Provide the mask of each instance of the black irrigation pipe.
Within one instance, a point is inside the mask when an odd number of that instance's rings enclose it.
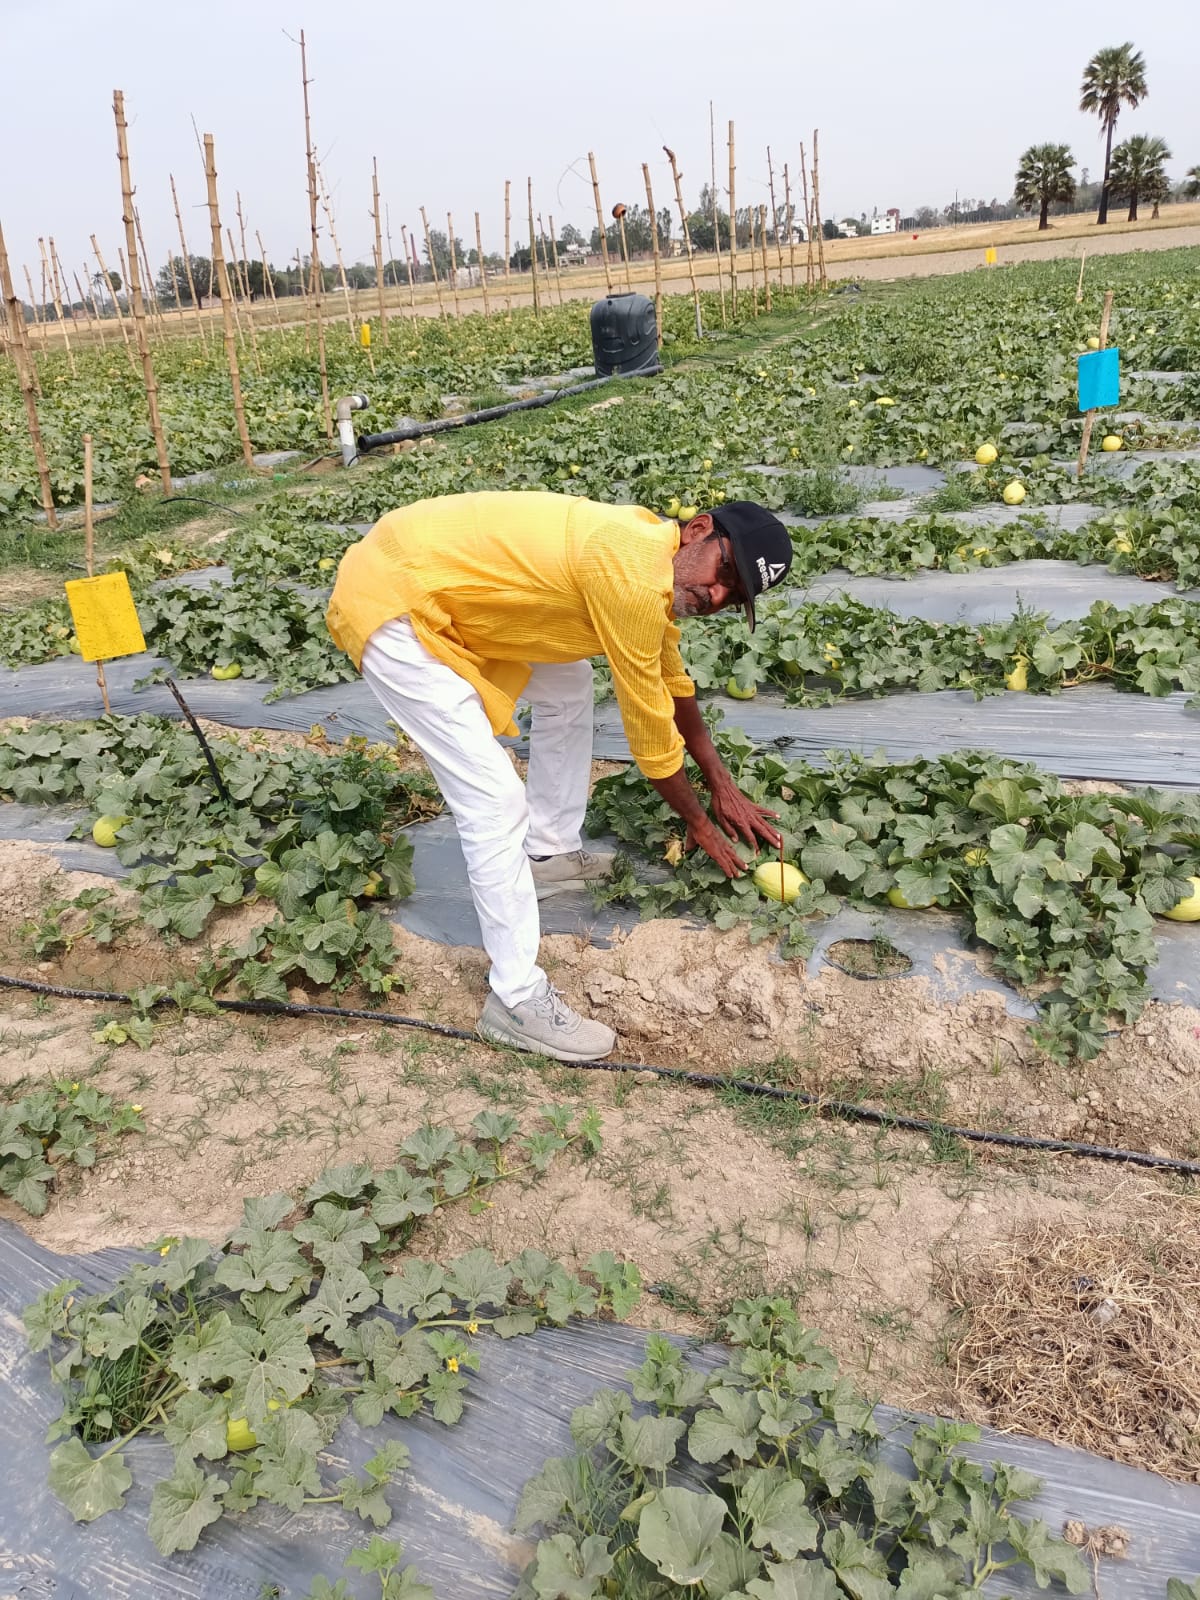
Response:
[[[1200,1163],[1119,1148],[976,1129],[876,1109],[851,1102],[830,1099],[758,1081],[639,1062],[596,1061],[561,1064],[589,1071],[647,1073],[667,1081],[796,1105],[831,1118],[932,1135],[941,1134],[971,1142],[1009,1149],[1061,1154],[1114,1162],[1200,1177]],[[383,1011],[314,1005],[286,1005],[274,1002],[247,1000],[215,1000],[218,1009],[241,1014],[290,1017],[315,1016],[340,1020],[362,1020],[423,1031],[442,1037],[477,1043],[480,1036],[473,1031]],[[66,988],[0,974],[0,988],[18,989],[50,997],[132,1005],[131,997],[110,991]],[[169,997],[158,1002],[159,1007],[173,1004]]]

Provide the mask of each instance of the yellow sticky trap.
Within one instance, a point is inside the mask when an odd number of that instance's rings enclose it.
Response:
[[[997,253],[995,247],[988,247],[985,252],[985,263],[988,265],[995,265],[997,260]]]
[[[361,324],[360,335],[360,340],[361,344],[364,349],[369,349],[371,344],[371,331],[369,323],[365,322]]]
[[[127,576],[123,571],[94,577],[67,581],[64,586],[82,657],[86,661],[101,661],[145,652],[146,646]]]

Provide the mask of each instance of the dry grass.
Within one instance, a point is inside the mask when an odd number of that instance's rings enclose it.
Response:
[[[1196,1199],[1163,1192],[1149,1197],[1136,1223],[1068,1232],[1046,1223],[943,1271],[938,1288],[959,1314],[959,1331],[950,1351],[956,1390],[968,1414],[997,1427],[1059,1441],[1186,1481],[1200,1481],[1200,1235],[1195,1230]]]

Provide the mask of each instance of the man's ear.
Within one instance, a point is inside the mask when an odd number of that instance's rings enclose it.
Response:
[[[713,519],[709,513],[703,512],[694,517],[687,523],[681,526],[680,533],[680,544],[681,548],[695,541],[706,538],[713,533],[714,526]]]

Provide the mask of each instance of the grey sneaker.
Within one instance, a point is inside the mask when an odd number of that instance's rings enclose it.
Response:
[[[615,855],[611,852],[596,852],[582,849],[552,856],[541,861],[530,859],[537,899],[541,900],[564,891],[583,888],[588,882],[612,876]]]
[[[529,1000],[514,1007],[505,1006],[493,992],[489,994],[479,1020],[478,1031],[489,1042],[552,1057],[560,1060],[585,1062],[604,1058],[614,1049],[616,1034],[604,1024],[586,1019],[570,1007],[560,993],[547,981],[541,990]]]

